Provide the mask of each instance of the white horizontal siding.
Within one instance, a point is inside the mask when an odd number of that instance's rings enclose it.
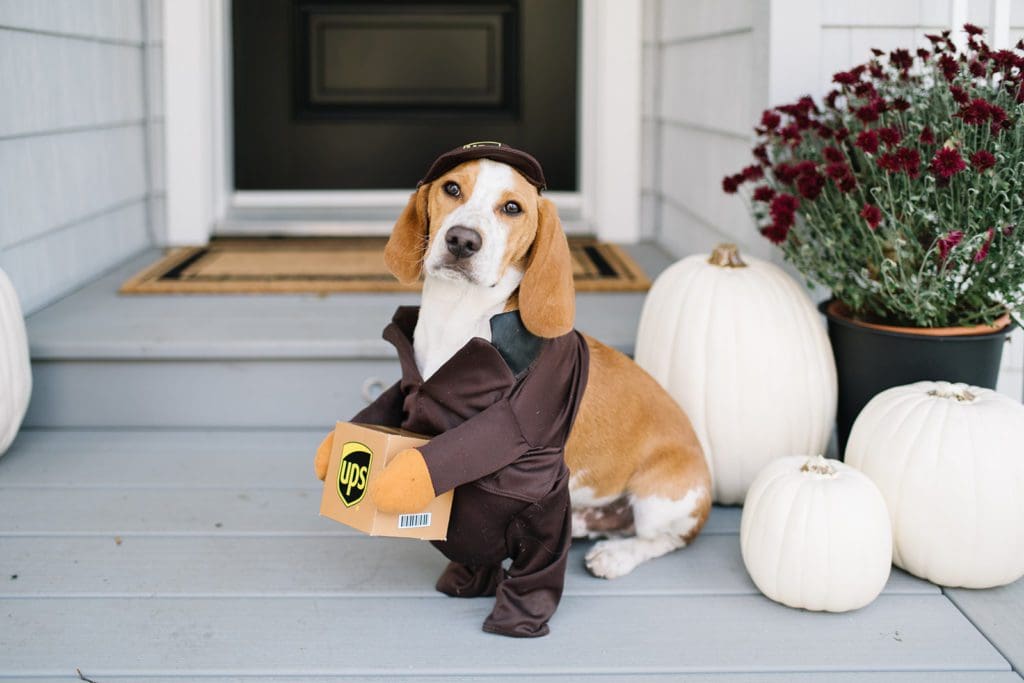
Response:
[[[688,2],[680,2],[676,0],[663,0],[661,4],[661,14],[660,19],[661,33],[660,38],[662,42],[696,40],[700,41],[717,35],[747,30],[752,26],[755,0],[692,0]]]
[[[951,5],[949,0],[821,0],[822,26],[914,28],[922,26],[948,26]],[[972,4],[979,4],[979,0],[972,0]]]
[[[162,145],[162,99],[159,79],[161,52],[159,32],[159,0],[0,0],[0,91],[4,96],[0,114],[0,263],[14,283],[27,314],[48,304],[149,245],[153,210],[151,177],[161,183]]]
[[[749,138],[755,121],[753,101],[757,90],[753,81],[754,45],[750,29],[742,32],[720,36],[698,43],[671,44],[664,46],[662,53],[662,67],[667,77],[663,79],[658,115],[663,120]]]
[[[757,233],[743,203],[736,197],[722,194],[721,177],[750,163],[753,125],[764,103],[760,101],[767,89],[756,83],[759,44],[755,36],[755,3],[751,0],[676,2],[665,0],[648,4],[656,15],[650,22],[658,29],[654,44],[648,44],[650,70],[644,97],[649,100],[644,131],[645,176],[652,180],[644,184],[643,213],[656,223],[658,240],[677,256],[708,250],[721,241],[739,241],[747,251],[768,252],[769,247]]]
[[[94,215],[131,200],[142,200],[147,192],[145,160],[145,127],[140,123],[123,127],[94,129],[66,133],[0,140],[0,250],[27,241],[87,216]]]
[[[0,108],[0,138],[65,129],[77,129],[139,121],[144,118],[143,89],[143,52],[140,47],[91,41],[0,28],[0,90],[4,95],[4,106]]]
[[[66,228],[49,233],[40,238],[0,252],[0,268],[4,269],[12,281],[26,312],[35,311],[95,278],[99,274],[144,249],[150,244],[145,199],[139,200]]]
[[[0,26],[31,31],[51,33],[90,39],[140,44],[144,37],[141,4],[134,0],[3,0],[0,4]]]

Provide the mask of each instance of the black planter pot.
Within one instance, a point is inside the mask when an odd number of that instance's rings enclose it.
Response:
[[[871,398],[885,389],[922,380],[942,380],[995,389],[1004,344],[1013,324],[997,332],[960,336],[929,336],[877,329],[858,324],[828,310],[829,300],[818,307],[827,316],[829,336],[837,365],[838,391],[837,432],[840,457],[844,456],[847,440],[856,417]]]

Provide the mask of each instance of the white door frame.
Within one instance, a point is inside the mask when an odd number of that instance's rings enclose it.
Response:
[[[386,234],[411,190],[238,192],[233,189],[230,114],[231,87],[229,54],[230,0],[176,0],[163,2],[167,223],[166,241],[170,245],[205,244],[213,233],[260,232],[315,234]],[[631,243],[640,238],[642,0],[581,0],[581,60],[579,118],[579,192],[548,193],[558,206],[570,231],[591,232],[608,241]],[[375,217],[369,220],[340,222],[329,215],[343,208],[357,208]]]

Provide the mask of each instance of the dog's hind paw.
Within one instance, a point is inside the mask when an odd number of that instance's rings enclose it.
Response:
[[[596,577],[609,579],[621,577],[629,573],[647,558],[637,550],[636,538],[606,540],[596,543],[585,556],[585,563],[589,572]]]
[[[686,545],[684,540],[677,536],[665,534],[650,538],[634,537],[604,540],[595,544],[585,556],[585,563],[589,572],[596,577],[609,579],[621,577],[633,571],[639,564]]]

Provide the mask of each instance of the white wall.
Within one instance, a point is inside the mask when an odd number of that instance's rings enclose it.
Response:
[[[772,246],[755,231],[742,202],[721,192],[721,178],[751,163],[752,128],[765,104],[765,91],[758,84],[760,43],[755,28],[756,0],[695,0],[689,3],[672,0],[645,0],[642,208],[646,235],[652,235],[677,256],[708,251],[718,242],[737,242],[745,252],[767,257],[772,255]]]
[[[0,264],[11,277],[27,313],[37,310],[150,244],[149,215],[150,186],[147,81],[147,13],[144,0],[82,0],[58,2],[8,0],[0,4]]]

